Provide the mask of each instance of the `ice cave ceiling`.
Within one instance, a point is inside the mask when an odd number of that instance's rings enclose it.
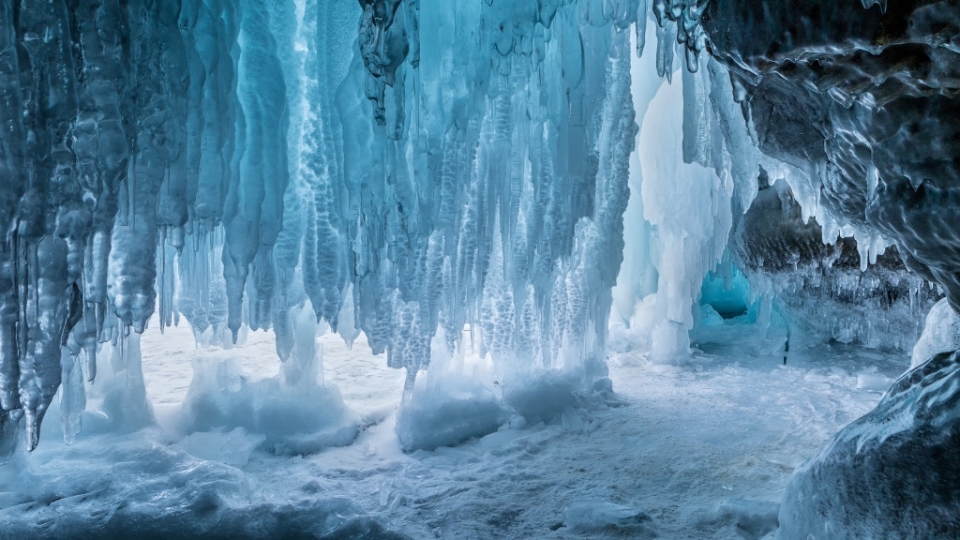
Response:
[[[670,363],[688,352],[704,278],[710,270],[743,272],[753,288],[752,297],[808,332],[841,341],[908,351],[921,336],[924,317],[942,296],[960,312],[960,7],[947,1],[513,0],[8,0],[0,4],[0,452],[37,447],[41,422],[59,391],[65,437],[78,435],[85,380],[95,379],[99,344],[119,343],[134,355],[145,327],[187,321],[199,342],[234,340],[241,327],[272,331],[289,385],[310,368],[317,325],[327,325],[350,343],[361,333],[391,367],[407,369],[407,393],[433,358],[451,356],[469,340],[511,381],[529,381],[549,372],[581,389],[609,389],[605,356],[610,316],[643,322],[651,360]],[[916,502],[944,511],[936,519],[910,514],[917,530],[957,533],[960,489],[955,472],[960,461],[957,355],[933,345],[934,360],[898,383],[881,405],[796,479],[781,514],[785,538],[809,530],[811,513],[868,525],[850,530],[885,536],[899,526],[871,514],[891,501],[848,507],[839,518],[814,495],[820,488],[805,475],[825,475],[848,455],[850,436],[872,441],[891,474],[858,463],[853,474],[914,478],[910,455],[929,454],[939,491]],[[915,429],[875,438],[874,416],[911,415],[916,398],[928,404]],[[683,79],[682,112],[671,121],[650,106],[658,87]],[[853,481],[830,487],[841,502],[861,484]],[[531,405],[521,392],[503,399],[517,411]],[[639,180],[632,159],[659,172]],[[638,72],[636,55],[649,59],[656,68]]]

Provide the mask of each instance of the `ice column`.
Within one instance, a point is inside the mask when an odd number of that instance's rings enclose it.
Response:
[[[18,245],[5,230],[14,222],[17,211],[17,204],[25,188],[24,168],[25,160],[23,143],[22,106],[19,90],[20,77],[13,6],[8,1],[0,5],[0,122],[7,127],[5,135],[0,138],[0,225],[5,233],[0,241],[0,438],[14,420],[13,415],[18,415],[20,406],[19,391],[19,370],[20,344],[18,340],[17,328],[20,312],[17,297],[16,266],[19,253]]]
[[[664,85],[652,103],[644,122],[640,137],[640,162],[643,172],[642,198],[644,205],[644,218],[654,226],[653,259],[659,275],[655,311],[664,315],[662,319],[656,320],[651,330],[650,357],[653,362],[674,362],[686,354],[689,347],[688,332],[694,324],[693,306],[698,297],[703,276],[719,261],[731,222],[730,200],[731,188],[724,185],[716,172],[697,163],[685,163],[684,129],[677,119],[684,113],[684,93],[692,78],[682,77],[682,84]]]
[[[662,62],[662,55],[654,59],[640,59],[635,67],[634,92],[653,101],[638,101],[638,107],[645,110],[631,186],[634,198],[627,215],[630,225],[627,273],[622,273],[616,290],[620,319],[613,324],[628,326],[635,346],[649,350],[651,361],[662,363],[682,362],[689,350],[689,331],[697,321],[696,309],[704,276],[720,262],[727,243],[734,212],[742,212],[749,208],[757,193],[758,164],[771,162],[760,154],[750,136],[738,106],[734,101],[729,75],[720,65],[707,57],[696,58],[696,69],[685,66],[679,81],[670,77],[666,85],[652,84],[643,78],[645,63]]]

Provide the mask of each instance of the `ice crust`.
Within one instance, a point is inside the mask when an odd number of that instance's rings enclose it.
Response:
[[[882,394],[856,388],[858,372],[877,368],[877,373],[896,378],[903,357],[848,346],[801,349],[785,368],[771,355],[752,356],[749,347],[695,354],[686,368],[610,361],[620,405],[571,410],[562,421],[526,425],[512,421],[495,433],[431,451],[403,452],[394,430],[404,373],[389,369],[360,339],[350,351],[336,335],[322,336],[326,383],[340,386],[345,403],[365,417],[356,443],[302,456],[279,455],[256,448],[242,466],[247,450],[260,444],[263,436],[243,430],[199,432],[185,436],[171,430],[189,383],[191,358],[234,358],[252,380],[277,374],[272,337],[262,333],[241,334],[237,347],[195,349],[189,328],[171,328],[162,336],[153,326],[142,338],[144,377],[159,426],[122,433],[98,426],[91,417],[100,407],[92,389],[83,432],[71,446],[64,445],[56,422],[45,422],[39,449],[0,466],[0,531],[15,538],[69,538],[183,533],[185,537],[271,538],[302,533],[320,537],[367,538],[347,523],[362,522],[383,537],[398,533],[413,538],[632,538],[630,528],[603,527],[577,533],[563,525],[565,509],[578,502],[614,504],[651,517],[643,523],[664,538],[740,539],[744,525],[761,537],[764,525],[752,526],[751,516],[776,516],[776,504],[794,468],[844,425],[873,408]],[[107,380],[112,368],[107,364],[92,388]],[[737,343],[748,343],[757,337],[741,332]]]
[[[563,525],[576,532],[587,533],[606,530],[620,531],[624,534],[629,534],[631,538],[645,539],[658,537],[656,530],[652,525],[650,517],[643,513],[628,507],[604,501],[584,501],[573,503],[563,510]]]

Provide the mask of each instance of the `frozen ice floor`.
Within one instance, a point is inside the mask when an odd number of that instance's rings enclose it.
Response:
[[[241,430],[179,436],[171,429],[190,382],[192,358],[238,358],[249,377],[274,375],[278,368],[269,334],[249,334],[246,345],[229,350],[195,350],[190,332],[180,327],[163,335],[151,332],[143,340],[145,380],[160,426],[131,433],[82,434],[69,448],[60,440],[58,411],[50,410],[38,451],[0,466],[0,538],[382,538],[520,539],[545,538],[761,538],[775,534],[777,505],[792,470],[843,426],[875,406],[886,386],[909,364],[909,359],[850,347],[824,346],[796,351],[786,367],[778,356],[737,356],[737,345],[704,345],[686,367],[657,367],[631,352],[610,358],[611,377],[621,404],[568,412],[559,422],[522,427],[508,426],[493,434],[450,448],[404,454],[393,430],[404,374],[384,367],[383,357],[373,357],[362,340],[350,351],[334,336],[323,337],[326,382],[338,385],[347,404],[363,416],[363,427],[354,444],[304,456],[279,456],[255,449],[260,439]]]

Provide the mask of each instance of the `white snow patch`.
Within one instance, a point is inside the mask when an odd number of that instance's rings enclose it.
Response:
[[[917,367],[939,353],[948,352],[960,349],[960,317],[950,305],[948,300],[944,298],[937,302],[926,317],[923,331],[920,338],[914,347],[911,362],[911,369]]]

